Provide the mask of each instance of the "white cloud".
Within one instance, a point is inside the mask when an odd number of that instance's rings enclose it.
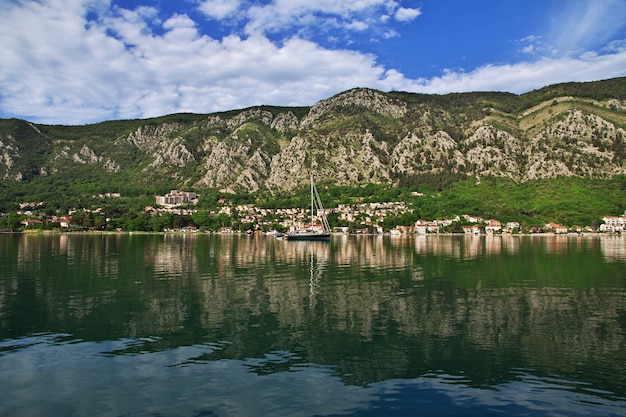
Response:
[[[178,111],[211,112],[261,104],[301,105],[311,103],[357,85],[366,85],[384,75],[384,69],[376,64],[375,57],[354,51],[325,49],[312,42],[294,37],[276,45],[263,35],[254,35],[244,39],[233,35],[218,41],[201,34],[193,21],[187,15],[174,15],[160,24],[153,10],[145,9],[132,10],[116,9],[102,14],[96,21],[86,22],[84,9],[66,9],[64,0],[51,0],[39,3],[17,4],[0,18],[0,39],[4,46],[1,53],[0,90],[2,94],[0,111],[37,121],[53,123],[85,123],[110,118],[151,117]]]
[[[195,22],[186,15],[174,15],[163,23],[163,28],[169,30],[184,29],[195,28],[196,26]]]
[[[546,45],[545,45],[541,36],[530,35],[516,41],[522,46],[520,50],[523,54],[533,55],[534,56],[545,55],[547,50]]]
[[[357,31],[363,31],[367,30],[370,26],[365,22],[356,20],[346,25],[346,27],[352,30]]]
[[[505,91],[517,93],[522,93],[548,85],[568,81],[591,81],[622,76],[626,76],[626,50],[615,54],[600,55],[593,53],[586,53],[576,57],[552,58],[543,58],[534,62],[522,62],[517,64],[501,65],[487,65],[470,72],[461,72],[447,71],[442,76],[414,81],[410,80],[404,87],[407,91],[442,94],[449,92],[486,91]]]
[[[109,6],[108,0],[41,0],[37,2],[14,2],[0,6],[0,114],[48,123],[85,123],[108,119],[149,117],[178,112],[208,113],[262,104],[291,105],[311,105],[334,94],[357,86],[428,93],[495,90],[523,92],[552,83],[566,81],[585,81],[626,75],[626,50],[624,42],[613,41],[601,53],[583,53],[506,65],[487,65],[468,72],[450,71],[429,79],[409,79],[399,70],[381,65],[375,56],[357,51],[325,48],[299,35],[292,35],[277,42],[269,41],[266,28],[298,20],[309,25],[318,19],[317,14],[326,4],[334,14],[334,20],[324,20],[327,25],[354,25],[353,30],[366,30],[373,20],[359,20],[352,12],[386,8],[395,17],[400,8],[396,2],[379,0],[344,1],[324,0],[316,6],[302,0],[277,0],[267,6],[249,9],[250,21],[261,26],[245,37],[233,34],[217,40],[205,35],[188,15],[176,14],[160,19],[158,10],[147,7],[130,10]],[[524,45],[537,47],[542,38],[526,38]],[[398,36],[394,29],[388,29],[389,36]],[[87,12],[96,17],[87,21]]]
[[[199,5],[198,9],[207,16],[213,18],[220,20],[229,17],[233,16],[239,9],[241,2],[238,0],[205,0]]]
[[[395,13],[395,19],[402,22],[405,22],[413,20],[420,15],[421,15],[421,11],[418,9],[400,7]]]
[[[380,16],[383,10],[395,10],[396,18],[405,21],[415,18],[420,12],[415,9],[400,8],[394,0],[318,0],[313,2],[309,0],[275,0],[265,3],[255,3],[244,6],[241,2],[237,2],[232,8],[224,11],[219,6],[224,3],[231,4],[221,0],[211,0],[202,4],[200,9],[210,17],[221,17],[226,18],[232,15],[235,11],[239,13],[238,19],[245,22],[245,33],[249,35],[255,35],[288,31],[295,27],[302,32],[330,25],[336,28],[341,27],[348,30],[362,31],[372,26],[368,21],[384,24],[384,19],[374,18]],[[340,25],[332,23],[342,21],[347,23]]]

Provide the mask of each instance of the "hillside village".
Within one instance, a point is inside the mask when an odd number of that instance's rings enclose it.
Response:
[[[496,234],[545,233],[561,234],[604,233],[621,234],[626,227],[626,213],[622,215],[607,215],[602,218],[603,223],[598,227],[573,225],[569,227],[552,222],[523,228],[518,222],[502,219],[485,219],[479,216],[465,214],[446,219],[419,219],[408,224],[397,224],[389,222],[415,212],[411,205],[404,202],[391,202],[348,204],[339,204],[336,208],[326,209],[321,214],[334,219],[332,232],[340,234],[383,234],[400,235],[413,234],[420,235],[446,233],[462,233],[468,235],[492,235]],[[222,199],[220,209],[208,211],[195,208],[199,195],[193,192],[172,190],[167,195],[155,196],[155,205],[145,207],[144,215],[154,219],[175,216],[188,219],[173,227],[163,223],[162,230],[149,229],[150,231],[191,232],[213,232],[227,234],[249,231],[272,234],[278,231],[286,231],[314,226],[310,224],[310,210],[303,208],[284,208],[270,209],[257,207],[252,204],[233,205]],[[17,213],[21,218],[20,225],[25,229],[45,228],[46,223],[55,225],[61,230],[79,230],[83,229],[126,231],[125,227],[121,227],[112,219],[105,216],[99,224],[81,224],[78,218],[104,216],[104,211],[100,208],[93,210],[72,210],[66,215],[47,215],[36,210],[44,203],[27,202],[20,204],[20,209]],[[230,219],[230,223],[210,229],[193,220],[199,212],[208,217]],[[120,198],[120,193],[108,193],[94,197],[103,198]]]
[[[417,220],[414,224],[402,225],[396,225],[390,229],[385,229],[382,224],[388,216],[396,217],[413,210],[402,202],[390,202],[386,203],[373,203],[349,205],[341,204],[335,209],[326,209],[324,215],[338,214],[338,218],[353,224],[353,228],[345,226],[334,227],[333,233],[349,233],[351,229],[355,234],[383,234],[388,233],[392,235],[415,234],[421,235],[430,234],[461,232],[469,235],[496,234],[537,233],[552,233],[559,234],[593,232],[622,233],[626,225],[626,215],[602,217],[604,222],[597,230],[590,226],[576,226],[568,227],[551,222],[538,226],[534,226],[527,230],[522,230],[518,222],[511,221],[504,223],[495,219],[484,219],[478,216],[467,215],[457,216],[451,219]],[[284,219],[279,221],[280,226],[286,230],[291,230],[306,227],[310,214],[309,210],[299,209],[260,209],[250,205],[243,205],[233,208],[225,207],[219,212],[230,215],[235,211],[241,215],[241,222],[251,224],[258,230],[266,230],[274,223],[271,219]],[[222,227],[221,232],[231,233],[230,229]]]
[[[419,235],[456,232],[460,229],[464,234],[473,235],[487,234],[546,233],[562,234],[592,232],[622,233],[626,225],[626,214],[619,216],[603,216],[603,223],[597,230],[590,226],[565,226],[552,222],[522,230],[520,224],[514,221],[501,222],[495,219],[489,219],[465,214],[451,219],[425,220],[421,219],[412,224],[396,225],[386,231],[383,225],[388,217],[397,218],[414,210],[404,202],[379,202],[381,203],[339,204],[337,208],[327,209],[317,215],[334,216],[342,223],[347,223],[353,226],[335,226],[333,232],[338,233],[381,234],[388,233],[393,235],[412,234]],[[278,224],[282,230],[302,229],[310,225],[310,209],[264,209],[248,204],[235,206],[224,205],[220,210],[211,214],[238,215],[240,223],[250,225],[252,229],[265,232],[273,231],[272,227]],[[163,207],[149,207],[145,209],[155,215],[167,212],[178,214],[193,214],[196,210],[192,208],[181,209],[177,207],[196,203],[198,197],[195,193],[172,190],[168,195],[155,197],[157,204]],[[233,229],[223,227],[219,230],[223,233],[232,233]],[[420,192],[415,195],[423,196]]]

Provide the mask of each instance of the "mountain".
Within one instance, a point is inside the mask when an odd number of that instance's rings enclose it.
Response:
[[[426,176],[473,177],[506,177],[518,183],[539,179],[563,177],[606,178],[626,174],[626,77],[595,82],[558,84],[520,95],[497,92],[485,92],[431,95],[396,92],[387,93],[361,88],[349,90],[309,107],[286,107],[264,106],[205,115],[193,114],[176,114],[153,119],[114,121],[82,126],[50,126],[14,119],[0,119],[0,186],[12,191],[27,183],[65,185],[86,191],[116,191],[120,189],[157,187],[196,190],[211,188],[229,192],[252,192],[268,190],[276,194],[291,191],[307,183],[311,172],[315,172],[318,184],[361,185],[372,183],[395,185],[417,182]]]

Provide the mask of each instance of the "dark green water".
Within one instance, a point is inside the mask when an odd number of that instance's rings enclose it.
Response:
[[[0,416],[437,416],[460,415],[491,416],[626,416],[626,237],[463,237],[335,237],[329,242],[287,242],[268,237],[234,237],[191,235],[63,235],[44,236],[0,235]]]

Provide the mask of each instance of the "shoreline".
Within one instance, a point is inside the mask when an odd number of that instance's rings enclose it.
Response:
[[[104,231],[98,230],[76,231],[48,230],[20,230],[16,231],[0,231],[0,234],[13,235],[198,235],[239,236],[252,237],[259,236],[274,237],[276,235],[260,233],[252,235],[248,235],[244,232],[221,233],[217,232],[193,231],[162,231],[158,232],[150,231]],[[361,236],[402,238],[409,237],[433,237],[456,236],[462,236],[470,238],[479,237],[587,237],[626,237],[626,234],[614,233],[593,232],[577,233],[520,233],[512,234],[508,233],[492,234],[441,233],[437,233],[419,234],[415,233],[399,234],[392,234],[387,232],[382,234],[366,233],[355,233],[351,234],[343,233],[331,233],[331,236]]]

